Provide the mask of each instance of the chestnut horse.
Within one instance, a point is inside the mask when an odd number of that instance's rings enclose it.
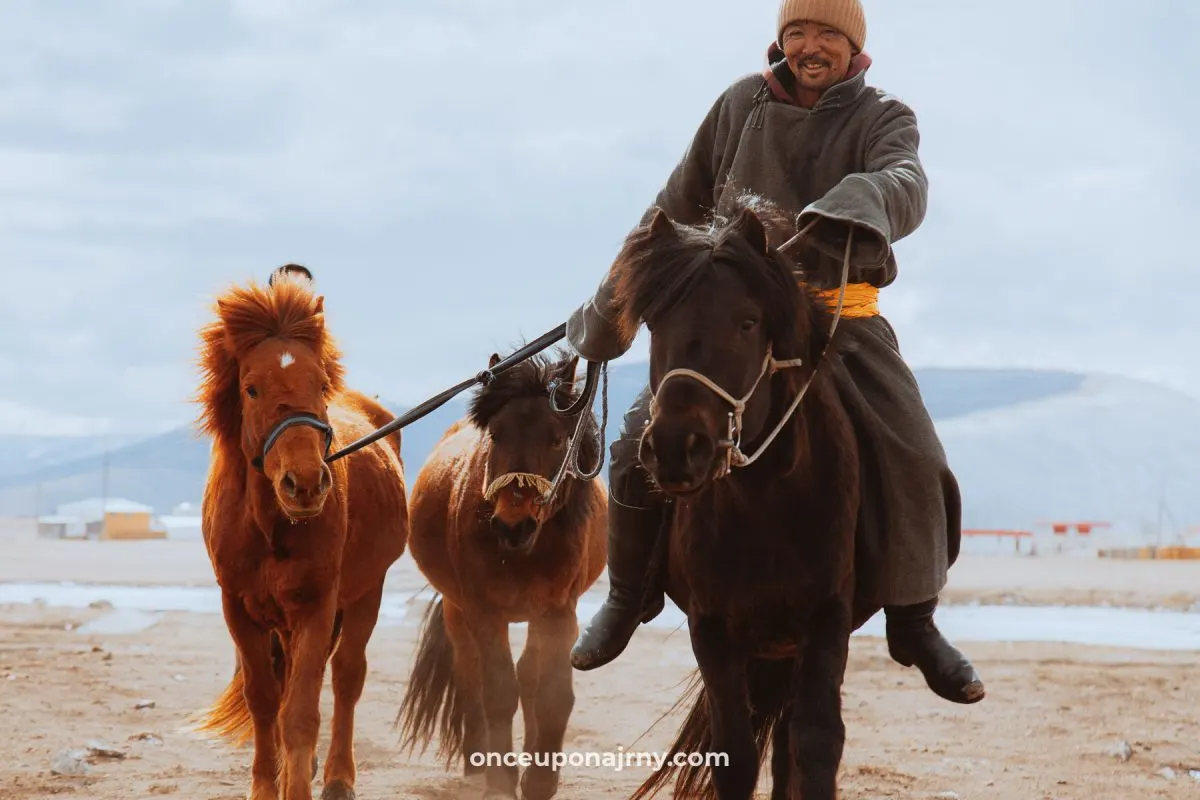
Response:
[[[332,738],[324,770],[323,800],[353,799],[356,769],[353,751],[354,713],[363,689],[367,667],[365,651],[378,619],[385,573],[404,551],[409,530],[399,434],[340,460],[325,462],[332,447],[369,433],[393,418],[382,405],[344,386],[340,354],[324,323],[324,301],[305,281],[295,278],[232,288],[216,300],[216,319],[201,331],[201,426],[213,440],[212,459],[203,500],[203,530],[237,657],[234,677],[200,728],[240,743],[254,737],[250,800],[310,800],[316,771],[320,697],[327,662],[332,655],[333,710]]]
[[[851,631],[871,616],[854,610],[855,537],[860,490],[856,436],[835,387],[836,349],[825,350],[834,319],[813,290],[799,286],[793,268],[770,242],[762,218],[744,204],[732,222],[718,220],[706,228],[677,225],[659,209],[649,223],[631,233],[613,266],[622,329],[630,339],[644,320],[650,330],[651,421],[642,434],[640,457],[655,485],[671,500],[666,546],[668,596],[685,612],[700,679],[687,694],[695,703],[671,752],[724,754],[729,761],[662,769],[649,777],[634,797],[653,796],[677,770],[676,796],[750,800],[769,744],[772,751],[773,799],[834,800],[845,735],[841,711],[841,691]]]
[[[524,750],[538,757],[519,781],[525,800],[546,800],[557,791],[558,771],[547,766],[562,747],[574,700],[570,650],[578,634],[576,602],[604,569],[607,556],[606,486],[598,477],[586,482],[568,474],[549,504],[539,504],[568,452],[568,440],[578,420],[554,412],[550,398],[560,408],[576,400],[575,375],[578,356],[556,360],[536,357],[520,363],[477,390],[466,417],[448,428],[414,482],[410,504],[412,557],[440,596],[426,613],[410,680],[398,717],[409,753],[419,742],[424,752],[436,732],[447,768],[460,759],[466,776],[486,771],[487,797],[515,797],[519,769],[495,761],[513,751],[513,718],[520,704],[525,724]],[[510,623],[529,622],[525,648],[515,669],[509,638]],[[581,432],[580,462],[595,465],[599,450],[591,436]],[[493,354],[489,367],[500,362]]]

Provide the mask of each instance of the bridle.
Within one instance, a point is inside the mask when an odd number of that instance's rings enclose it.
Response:
[[[305,426],[314,428],[324,434],[324,448],[323,459],[328,462],[334,436],[333,427],[313,413],[302,412],[286,417],[273,428],[266,438],[259,455],[250,460],[253,467],[261,473],[264,469],[265,459],[272,448],[280,437],[287,429],[297,426]]]
[[[853,240],[853,225],[848,234],[842,269],[838,301],[828,338],[817,363],[793,400],[774,428],[752,454],[747,455],[741,450],[742,420],[746,405],[764,378],[784,369],[801,367],[804,359],[775,360],[769,343],[760,373],[749,390],[740,398],[736,398],[705,375],[692,369],[680,368],[672,370],[663,375],[650,401],[651,421],[656,416],[658,395],[667,381],[673,378],[689,378],[704,385],[733,408],[728,414],[729,422],[726,438],[719,441],[718,446],[727,452],[715,479],[720,479],[731,473],[734,467],[746,467],[756,462],[778,436],[796,411],[811,385],[818,367],[826,355],[842,312],[849,271]],[[778,248],[779,253],[791,248],[807,234],[820,219],[816,219]]]

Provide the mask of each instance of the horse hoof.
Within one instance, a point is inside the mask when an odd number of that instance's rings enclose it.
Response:
[[[521,792],[522,800],[549,800],[556,794],[558,786],[558,773],[552,770],[534,767],[529,769],[523,774],[521,782]]]
[[[321,800],[355,800],[356,796],[354,790],[348,786],[344,781],[335,781],[324,787],[321,796]]]

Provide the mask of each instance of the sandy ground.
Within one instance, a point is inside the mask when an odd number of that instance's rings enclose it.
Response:
[[[1196,652],[1127,651],[1054,644],[971,644],[968,649],[988,684],[989,698],[973,708],[948,704],[927,691],[917,674],[889,661],[882,641],[865,637],[853,640],[844,698],[848,736],[841,794],[847,798],[1193,798],[1199,796],[1200,754],[1200,689],[1193,681]],[[186,730],[186,718],[216,697],[231,673],[232,646],[219,616],[169,612],[148,630],[119,635],[88,632],[86,623],[107,618],[105,609],[65,609],[26,604],[0,607],[0,756],[0,798],[242,798],[248,784],[249,753],[199,739]],[[681,717],[667,714],[694,664],[685,632],[643,628],[625,655],[605,670],[575,675],[576,707],[568,735],[568,751],[656,751],[667,746]],[[1183,563],[1113,563],[1070,558],[966,557],[956,568],[946,602],[1063,602],[1191,608],[1200,600],[1200,566]],[[431,756],[408,758],[399,751],[392,723],[406,682],[416,628],[392,624],[378,629],[369,649],[371,669],[358,720],[359,798],[478,799],[480,787],[444,772]],[[162,542],[134,544],[45,542],[0,535],[0,580],[73,580],[82,582],[212,584],[207,561],[197,543]],[[647,771],[568,767],[559,798],[627,797]],[[92,760],[87,776],[56,776],[51,769],[59,753],[94,742],[117,748],[125,758]],[[389,581],[393,590],[415,590],[423,584],[406,557]],[[1126,761],[1109,753],[1123,739],[1133,752]],[[327,687],[322,710],[326,726],[332,705]],[[514,646],[520,647],[524,633],[514,628]]]

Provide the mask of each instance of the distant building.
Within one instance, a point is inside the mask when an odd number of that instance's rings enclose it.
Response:
[[[185,513],[159,517],[159,523],[164,530],[166,538],[172,540],[202,540],[201,517],[198,513]]]
[[[80,538],[114,540],[160,539],[165,537],[165,532],[154,524],[152,507],[122,498],[91,498],[58,505],[55,514],[38,518],[38,535],[49,538]]]

